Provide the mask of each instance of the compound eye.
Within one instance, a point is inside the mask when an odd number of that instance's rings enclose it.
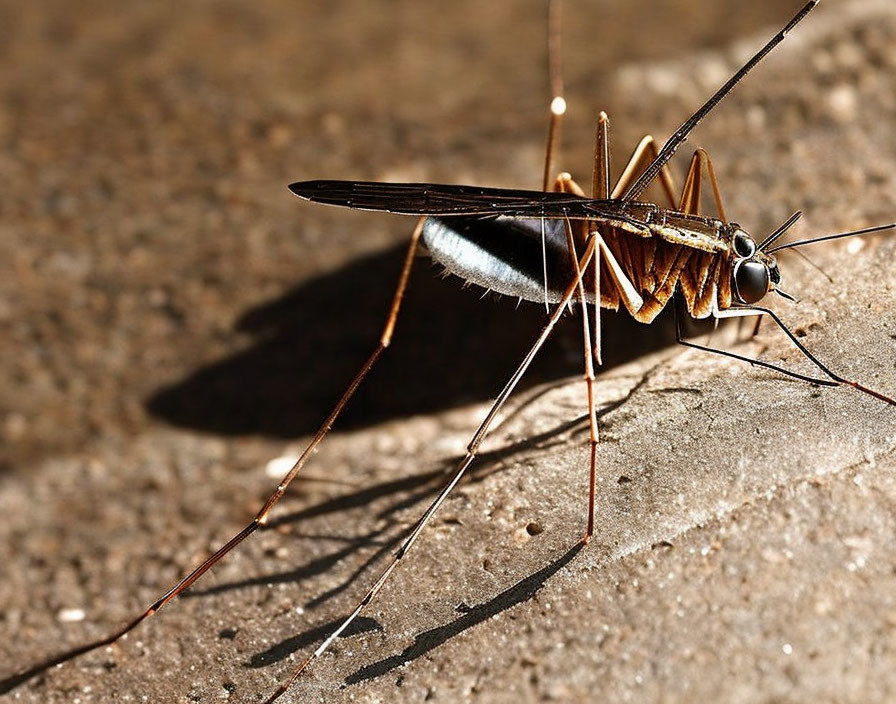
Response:
[[[757,261],[747,260],[739,263],[735,268],[733,275],[735,291],[739,300],[746,304],[754,304],[763,298],[769,290],[769,271],[765,265]]]
[[[742,231],[737,231],[734,236],[733,241],[734,250],[738,257],[746,258],[752,257],[756,251],[756,244],[747,234]]]

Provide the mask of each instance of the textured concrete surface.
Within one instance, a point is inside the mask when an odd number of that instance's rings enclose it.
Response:
[[[255,536],[182,598],[120,642],[10,687],[12,673],[110,631],[138,612],[246,522],[272,487],[266,462],[295,452],[369,350],[385,309],[410,223],[404,219],[302,205],[284,189],[289,181],[315,177],[423,180],[537,187],[545,125],[544,8],[539,4],[312,3],[56,3],[0,3],[0,435],[0,700],[28,702],[258,702],[364,593],[388,553],[444,480],[483,413],[541,325],[542,310],[486,299],[419,263],[395,345],[264,532]],[[735,363],[677,349],[644,355],[669,340],[668,325],[644,328],[607,316],[611,367],[598,383],[603,429],[596,539],[581,551],[587,462],[583,383],[575,379],[580,353],[578,321],[567,320],[476,465],[351,635],[341,639],[284,701],[664,701],[892,701],[896,692],[896,507],[896,409],[849,389],[818,389]],[[833,232],[895,218],[896,12],[889,0],[826,1],[691,139],[712,153],[730,215],[755,233],[768,232],[798,207],[807,213],[795,236]],[[567,8],[565,51],[569,114],[562,167],[588,174],[593,119],[599,108],[611,114],[616,164],[646,130],[664,137],[797,8],[770,1],[725,6],[704,1],[611,3],[594,0]],[[803,300],[773,304],[817,355],[843,375],[896,395],[893,240],[881,237],[806,250],[832,281],[794,255],[782,262],[788,288]],[[768,326],[741,351],[800,366],[797,357]]]

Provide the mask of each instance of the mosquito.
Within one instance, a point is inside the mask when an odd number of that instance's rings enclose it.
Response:
[[[498,293],[546,305],[550,313],[544,327],[489,409],[450,479],[412,528],[383,571],[343,622],[299,664],[265,701],[269,704],[288,692],[313,661],[324,653],[378,594],[448,496],[466,474],[492,424],[561,317],[575,302],[582,311],[585,373],[590,434],[590,484],[584,544],[593,536],[597,453],[599,434],[594,390],[595,364],[601,363],[600,310],[624,308],[636,320],[649,324],[676,297],[690,317],[716,319],[753,317],[770,319],[817,371],[811,375],[751,357],[683,339],[676,305],[677,341],[683,345],[760,366],[801,381],[829,387],[845,385],[894,406],[895,399],[835,373],[809,351],[774,312],[760,303],[770,292],[794,301],[783,287],[776,253],[826,241],[895,229],[893,223],[784,243],[778,242],[802,215],[799,211],[759,241],[727,218],[710,157],[700,148],[693,155],[680,196],[675,198],[668,162],[701,120],[814,9],[820,0],[811,0],[659,147],[650,135],[641,140],[617,181],[611,184],[609,157],[609,119],[603,112],[598,116],[590,197],[567,173],[551,178],[554,153],[566,105],[560,79],[558,49],[559,0],[550,4],[551,107],[542,191],[439,184],[317,180],[294,183],[288,187],[298,197],[321,204],[418,216],[380,340],[300,456],[250,523],[140,614],[111,635],[55,657],[2,683],[3,692],[54,665],[117,641],[185,591],[234,548],[268,521],[271,512],[335,423],[359,385],[390,344],[415,255],[421,243],[445,270]],[[638,200],[656,179],[668,201],[666,205]],[[711,188],[717,215],[700,213],[704,177]],[[593,326],[586,313],[589,303],[594,309]]]

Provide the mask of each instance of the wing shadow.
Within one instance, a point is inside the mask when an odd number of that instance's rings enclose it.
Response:
[[[404,244],[354,261],[341,269],[309,281],[277,299],[243,313],[235,329],[256,339],[250,348],[197,370],[176,384],[158,390],[145,403],[150,413],[175,425],[225,435],[258,434],[289,439],[314,431],[374,346],[381,329],[403,257]],[[459,279],[435,276],[430,260],[421,258],[415,265],[393,343],[352,400],[338,424],[339,429],[360,428],[393,418],[428,413],[494,397],[530,345],[546,320],[543,306],[492,296],[482,299],[482,289],[461,286]],[[602,314],[605,366],[613,366],[674,342],[674,329],[668,316],[648,327],[637,323],[626,314]],[[577,317],[566,318],[538,356],[521,388],[582,372],[581,326]]]

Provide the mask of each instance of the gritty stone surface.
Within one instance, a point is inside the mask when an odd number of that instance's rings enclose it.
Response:
[[[480,297],[418,265],[393,347],[264,530],[251,538],[191,590],[122,640],[13,685],[13,674],[111,631],[138,613],[244,524],[272,490],[271,460],[296,456],[378,335],[410,223],[398,218],[300,204],[284,190],[289,181],[317,177],[443,181],[531,187],[539,185],[547,100],[543,7],[538,3],[253,3],[60,3],[0,4],[0,463],[0,700],[20,702],[260,702],[353,606],[455,466],[487,406],[539,329],[544,311]],[[578,321],[570,316],[482,449],[481,457],[355,628],[318,661],[284,701],[358,702],[713,701],[888,702],[896,697],[896,553],[896,409],[850,388],[816,388],[732,361],[678,349],[648,353],[669,340],[668,325],[641,329],[606,315],[609,368],[598,380],[601,434],[595,538],[583,549],[588,454]],[[889,0],[825,2],[692,136],[712,154],[729,215],[754,233],[767,233],[797,208],[805,210],[797,238],[890,221],[895,218],[896,11]],[[666,136],[795,10],[770,1],[728,6],[703,1],[611,3],[594,1],[567,8],[565,51],[568,112],[562,168],[588,175],[593,117],[600,108],[611,114],[616,168],[644,131]],[[831,281],[795,255],[782,260],[786,287],[801,303],[771,302],[813,352],[841,374],[889,395],[896,394],[894,239],[881,237],[806,250]],[[770,361],[810,370],[767,323],[754,342],[735,341],[736,328],[721,330],[715,340]]]

